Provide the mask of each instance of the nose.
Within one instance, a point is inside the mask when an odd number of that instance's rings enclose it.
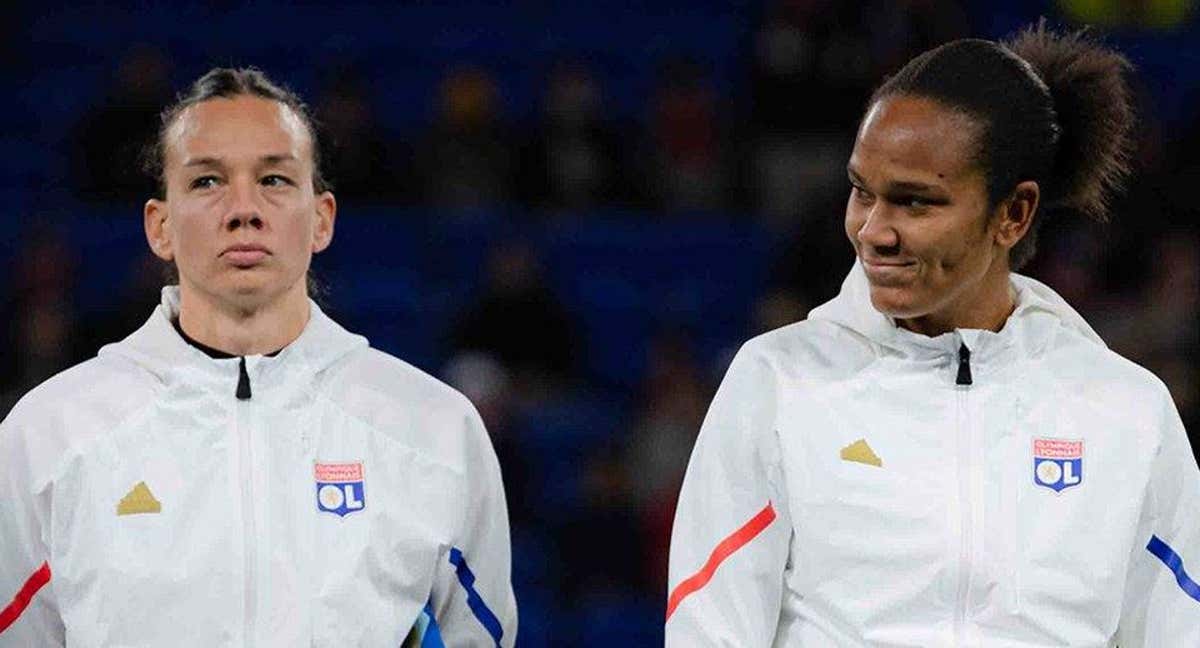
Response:
[[[866,213],[866,217],[856,232],[856,237],[861,245],[867,246],[881,254],[898,251],[900,235],[891,219],[885,201],[877,200]]]
[[[262,211],[258,203],[258,194],[255,183],[249,182],[232,182],[230,187],[228,208],[225,214],[223,225],[230,232],[245,227],[262,230],[266,225],[262,217]]]

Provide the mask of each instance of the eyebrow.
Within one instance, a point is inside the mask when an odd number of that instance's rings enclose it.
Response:
[[[212,166],[222,166],[222,160],[216,157],[207,156],[190,159],[184,162],[183,167]],[[284,153],[280,154],[270,154],[259,157],[260,162],[270,165],[284,162],[297,161],[297,157],[290,153]]]
[[[887,188],[889,191],[912,192],[935,192],[944,190],[941,187],[924,183],[912,181],[897,181],[888,183]],[[847,165],[847,173],[851,180],[860,183],[864,182],[861,176],[851,167]]]
[[[889,189],[896,191],[911,192],[923,192],[938,191],[940,188],[936,186],[922,183],[906,181],[901,181],[888,184]]]
[[[259,159],[268,164],[276,164],[284,162],[289,162],[298,161],[298,158],[290,153],[284,154],[276,154],[263,156]]]

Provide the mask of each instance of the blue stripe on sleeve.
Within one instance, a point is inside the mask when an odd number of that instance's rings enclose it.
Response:
[[[1168,545],[1154,534],[1146,547],[1148,551],[1160,559],[1174,575],[1179,585],[1188,596],[1200,602],[1200,585],[1190,578],[1185,571],[1182,558]]]
[[[503,630],[497,617],[488,607],[474,587],[475,576],[468,566],[461,551],[456,548],[451,548],[449,560],[455,566],[457,578],[466,591],[468,605],[476,617],[498,646],[503,635]]]

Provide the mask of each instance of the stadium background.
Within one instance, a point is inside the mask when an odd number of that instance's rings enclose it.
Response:
[[[0,234],[0,415],[28,388],[135,329],[155,304],[162,276],[141,235],[140,213],[152,186],[138,171],[137,148],[156,128],[156,113],[186,84],[213,65],[257,65],[307,98],[322,124],[327,168],[341,205],[334,245],[314,262],[328,311],[378,346],[460,387],[481,409],[502,460],[512,519],[515,585],[521,609],[520,646],[660,644],[666,557],[674,500],[702,415],[730,356],[744,338],[797,319],[834,294],[853,257],[841,231],[845,160],[866,95],[879,80],[920,50],[959,36],[999,37],[1044,14],[1055,24],[1093,23],[1139,67],[1134,83],[1140,115],[1135,177],[1107,228],[1069,219],[1048,223],[1032,273],[1062,292],[1118,351],[1151,368],[1169,384],[1191,430],[1197,428],[1198,190],[1200,186],[1200,30],[1195,3],[1184,0],[1036,2],[663,0],[645,3],[604,0],[597,2],[258,3],[12,4],[0,11],[0,74],[11,95],[0,106],[0,189],[5,199]]]

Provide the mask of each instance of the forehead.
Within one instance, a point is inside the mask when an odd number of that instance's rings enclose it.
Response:
[[[929,99],[901,95],[885,98],[872,105],[860,126],[850,164],[853,169],[860,174],[884,180],[899,179],[946,185],[977,175],[979,171],[974,160],[980,127],[970,118]]]
[[[169,127],[165,135],[165,141],[168,165],[196,158],[239,159],[257,159],[265,155],[290,154],[301,160],[310,160],[311,140],[306,124],[289,106],[277,101],[260,97],[243,95],[230,98],[213,98],[193,105],[184,110]]]

